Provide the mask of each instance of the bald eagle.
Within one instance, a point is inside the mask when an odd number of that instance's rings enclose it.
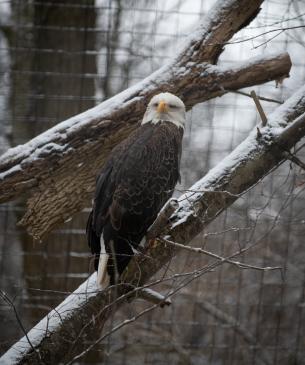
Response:
[[[94,265],[97,272],[97,284],[100,289],[116,283],[118,278],[128,264],[134,253],[150,226],[156,218],[161,208],[172,195],[175,185],[180,177],[179,170],[185,121],[185,105],[176,95],[166,92],[154,96],[149,103],[141,124],[129,137],[116,146],[105,163],[97,179],[93,208],[89,216],[86,230],[88,243],[94,258]]]

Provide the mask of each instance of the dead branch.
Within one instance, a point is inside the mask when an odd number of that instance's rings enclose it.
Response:
[[[0,201],[3,202],[25,193],[30,194],[26,213],[21,222],[34,237],[38,239],[82,209],[90,200],[95,184],[95,177],[112,148],[136,128],[138,121],[142,118],[146,104],[153,94],[165,90],[175,93],[183,99],[188,109],[200,102],[222,95],[228,90],[234,90],[287,76],[291,66],[290,57],[285,53],[245,62],[230,68],[214,66],[223,50],[223,45],[240,29],[248,24],[258,14],[262,0],[237,0],[225,1],[219,0],[197,30],[188,39],[182,49],[172,61],[141,82],[90,110],[65,121],[23,145],[9,150],[0,160]]]
[[[297,156],[289,151],[285,151],[287,152],[284,152],[285,157],[293,163],[297,165],[302,169],[305,170],[305,163],[300,160]]]
[[[255,103],[257,109],[259,113],[262,123],[262,124],[264,127],[267,123],[267,118],[260,102],[259,99],[256,94],[254,90],[251,91],[251,96],[253,99]]]
[[[281,267],[262,267],[249,264],[225,258],[214,253],[198,247],[194,247],[186,246],[186,245],[171,241],[162,237],[160,240],[176,247],[179,249],[181,249],[196,253],[201,253],[207,256],[209,256],[221,261],[224,263],[228,263],[243,269],[248,269],[266,271],[271,271],[278,270],[282,271],[284,269]]]
[[[17,322],[23,333],[32,351],[36,352],[39,359],[40,359],[40,357],[39,353],[34,347],[29,338],[21,319],[19,314],[14,303],[4,291],[0,290],[0,296],[3,300],[6,303],[13,309]]]
[[[233,41],[225,43],[228,44],[236,44],[250,41],[264,36],[268,34],[274,33],[276,32],[277,34],[266,41],[263,42],[257,46],[253,47],[255,49],[264,45],[284,32],[289,30],[300,29],[305,27],[305,25],[299,25],[297,26],[285,27],[273,29],[266,31],[250,37],[247,37]]]
[[[279,104],[283,104],[283,101],[278,100],[261,96],[256,95],[258,96],[256,97],[260,100],[264,101],[271,102]],[[226,91],[233,93],[238,94],[249,97],[250,98],[252,98],[251,94],[238,90],[234,91],[228,90]]]
[[[171,301],[170,298],[168,298],[157,292],[151,289],[147,288],[140,289],[142,290],[137,291],[137,297],[139,297],[145,300],[154,304],[160,305],[160,307],[164,307],[166,305],[171,305]]]
[[[166,239],[183,244],[187,244],[224,210],[230,206],[236,199],[246,192],[286,158],[282,151],[291,149],[299,140],[305,136],[305,87],[303,87],[282,105],[269,115],[267,125],[261,128],[261,138],[257,138],[255,128],[247,139],[242,143],[225,159],[179,198],[179,208],[175,211],[166,227]],[[97,293],[95,285],[95,273],[90,279],[80,286],[74,294],[67,297],[65,301],[45,318],[28,333],[31,342],[39,352],[42,359],[46,364],[58,363],[62,361],[65,354],[65,361],[70,361],[76,353],[80,353],[86,350],[86,340],[98,341],[97,336],[114,307],[112,303],[116,302],[115,311],[126,301],[126,286],[140,287],[144,284],[149,285],[149,281],[154,274],[167,263],[180,250],[170,245],[166,245],[160,240],[154,240],[154,244],[149,246],[145,256],[140,255],[134,258],[129,265],[124,277],[125,284]],[[32,351],[26,339],[21,339],[1,358],[2,362],[9,359],[11,364],[21,364],[27,361],[34,365],[39,363],[36,353]],[[217,260],[207,268],[192,274],[188,280],[193,280],[223,263]],[[231,260],[236,254],[226,258]]]

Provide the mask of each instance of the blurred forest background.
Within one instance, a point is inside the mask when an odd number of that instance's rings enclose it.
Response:
[[[305,172],[287,161],[223,213],[212,226],[193,242],[194,247],[203,247],[220,255],[226,255],[250,243],[257,244],[239,260],[259,266],[282,266],[282,271],[245,270],[226,264],[194,281],[175,296],[170,307],[154,311],[112,335],[87,355],[79,364],[242,364],[305,364]],[[197,27],[215,0],[124,0],[0,0],[0,152],[26,141],[65,119],[83,111],[139,81],[169,60],[185,37]],[[64,292],[73,291],[91,272],[89,252],[85,237],[85,226],[89,207],[52,233],[43,243],[35,243],[16,223],[23,215],[25,200],[0,205],[0,287],[13,301],[27,331],[65,297]],[[219,64],[230,65],[253,56],[288,50],[293,64],[290,77],[277,87],[274,82],[255,88],[257,94],[278,100],[285,100],[305,81],[305,2],[301,0],[266,0],[259,15],[247,28],[236,35],[233,40],[242,42],[227,45]],[[232,150],[260,120],[252,99],[232,93],[196,106],[189,112],[182,161],[182,183],[177,187],[176,196],[190,186]],[[23,335],[11,306],[0,301],[0,346],[1,354]],[[203,255],[183,251],[170,263],[169,272],[186,272],[202,267],[211,260]],[[127,306],[113,319],[114,323],[137,313],[146,303],[139,301]],[[268,113],[277,107],[277,103],[263,102],[264,111]],[[175,285],[175,281],[163,285],[163,291]]]

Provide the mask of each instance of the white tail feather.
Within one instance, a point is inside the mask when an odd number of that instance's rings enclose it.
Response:
[[[97,276],[97,285],[99,289],[105,289],[108,285],[109,287],[110,280],[109,273],[108,275],[107,268],[107,264],[109,256],[106,251],[104,241],[101,235],[100,242],[101,248],[99,260]]]

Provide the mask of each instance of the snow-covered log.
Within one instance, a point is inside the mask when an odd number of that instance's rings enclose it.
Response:
[[[155,93],[166,90],[176,94],[183,99],[188,109],[197,103],[223,94],[227,90],[234,90],[244,87],[263,83],[275,79],[281,79],[289,74],[291,63],[288,54],[278,54],[263,58],[258,58],[236,65],[233,69],[215,66],[226,42],[240,29],[248,24],[258,14],[262,0],[219,0],[203,20],[201,25],[186,41],[184,45],[173,60],[141,82],[84,113],[77,115],[59,124],[25,144],[11,149],[0,158],[0,203],[15,198],[23,193],[30,194],[26,213],[21,222],[34,237],[38,239],[82,209],[91,198],[97,172],[101,167],[112,148],[136,128],[138,122],[142,117],[148,101]]]
[[[258,182],[286,158],[288,151],[305,136],[305,86],[269,115],[266,126],[259,126],[252,131],[246,140],[239,145],[236,149],[205,176],[191,187],[188,192],[178,199],[179,206],[173,214],[164,232],[166,239],[187,245],[198,234],[226,208]],[[95,273],[88,280],[28,333],[31,346],[25,337],[15,344],[0,360],[0,364],[56,364],[66,360],[69,364],[74,355],[88,350],[88,341],[95,341],[100,338],[103,325],[112,312],[119,308],[127,299],[132,300],[135,296],[133,292],[126,293],[126,286],[120,285],[103,292],[97,292],[95,285]],[[124,277],[124,282],[129,284],[127,288],[134,287],[136,291],[141,285],[148,284],[153,275],[169,261],[178,250],[175,246],[167,245],[161,240],[155,240],[153,244],[148,245],[145,255],[138,255],[132,260]],[[117,298],[114,306],[113,299]]]

